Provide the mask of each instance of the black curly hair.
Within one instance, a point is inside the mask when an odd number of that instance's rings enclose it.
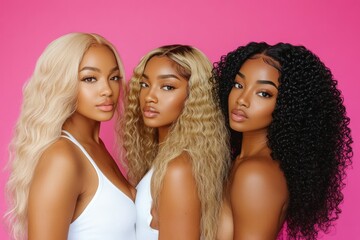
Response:
[[[272,115],[273,119],[268,129],[268,145],[272,152],[272,158],[279,163],[286,179],[289,193],[289,204],[286,219],[287,239],[316,239],[319,231],[327,232],[341,212],[339,205],[343,200],[343,195],[341,191],[345,185],[346,169],[352,163],[351,159],[353,154],[351,145],[353,141],[349,127],[349,122],[341,93],[337,88],[337,82],[330,71],[320,60],[316,55],[302,46],[296,46],[285,43],[279,43],[272,46],[264,42],[252,42],[221,57],[219,62],[214,63],[213,80],[216,86],[215,90],[230,133],[230,142],[233,159],[241,152],[241,133],[231,130],[229,125],[228,104],[228,97],[234,83],[235,77],[240,68],[245,61],[255,55],[262,54],[279,63],[280,67],[279,91],[274,111]]]

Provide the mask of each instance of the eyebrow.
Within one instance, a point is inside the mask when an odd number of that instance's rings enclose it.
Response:
[[[173,74],[166,74],[162,75],[158,75],[160,76],[158,78],[162,79],[173,78],[180,80],[181,79],[177,76]],[[149,77],[145,74],[143,72],[142,76],[147,79],[149,79]]]
[[[268,84],[274,86],[277,90],[278,88],[275,84],[275,83],[269,80],[257,80],[257,83],[262,84]],[[237,75],[244,79],[246,79],[245,75],[240,72],[238,72]]]
[[[245,75],[243,74],[239,71],[237,74],[239,76],[244,79],[245,79]]]
[[[273,86],[277,89],[279,88],[275,85],[276,84],[271,81],[267,80],[257,80],[258,83],[263,84],[268,84]]]
[[[99,68],[86,66],[84,67],[83,68],[79,70],[79,72],[87,70],[89,70],[97,72],[101,72],[101,70]],[[110,70],[111,73],[116,71],[120,69],[118,68],[120,67],[116,66]]]

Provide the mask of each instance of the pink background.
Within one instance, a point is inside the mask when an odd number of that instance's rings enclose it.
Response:
[[[360,117],[359,100],[360,80],[358,75],[360,54],[360,2],[356,0],[303,0],[299,1],[279,0],[268,1],[264,0],[243,1],[237,0],[208,1],[210,0],[183,0],[179,1],[141,0],[128,1],[108,0],[95,1],[89,0],[64,0],[60,1],[46,0],[21,1],[17,0],[0,0],[0,71],[1,75],[0,114],[0,169],[4,168],[8,157],[7,149],[15,122],[18,116],[22,97],[22,86],[32,73],[36,60],[49,42],[66,33],[75,31],[100,33],[116,45],[124,61],[127,79],[130,77],[132,70],[142,55],[154,48],[164,44],[180,43],[193,45],[199,48],[213,61],[219,60],[220,56],[250,41],[267,41],[272,44],[280,41],[304,45],[315,52],[332,70],[344,95],[355,143],[353,145],[355,154],[353,167],[348,171],[347,186],[344,191],[345,197],[340,218],[330,233],[323,235],[322,239],[360,239],[360,227],[358,223],[360,214],[360,199],[359,186],[360,174],[357,156],[359,149],[359,127]],[[113,154],[114,141],[112,122],[103,124],[102,137]],[[0,215],[5,212],[6,205],[3,193],[8,173],[4,170],[0,176]],[[1,223],[0,230],[0,239],[8,239],[5,229]]]

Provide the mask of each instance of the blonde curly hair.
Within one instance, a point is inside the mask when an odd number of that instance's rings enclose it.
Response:
[[[103,45],[108,47],[114,54],[118,64],[121,74],[124,74],[124,68],[119,56],[114,46],[100,35],[85,33],[69,33],[55,40],[49,44],[38,60],[33,74],[29,81],[25,84],[23,91],[23,101],[20,115],[16,124],[14,135],[10,144],[10,158],[8,166],[10,169],[10,176],[6,186],[7,196],[9,203],[9,209],[5,216],[8,222],[11,233],[12,239],[25,239],[27,230],[27,213],[29,189],[37,163],[42,154],[46,148],[60,137],[63,124],[76,110],[76,105],[79,79],[78,81],[79,65],[84,55],[89,48],[94,45]],[[126,86],[123,81],[123,88]],[[125,93],[125,88],[121,90]]]
[[[158,48],[145,55],[135,69],[130,82],[130,89],[127,99],[123,121],[121,123],[123,130],[119,132],[126,155],[126,162],[129,179],[136,185],[151,167],[155,168],[152,180],[152,194],[156,208],[164,176],[169,162],[185,152],[190,156],[193,174],[197,184],[198,196],[201,202],[201,235],[203,239],[215,239],[217,228],[217,221],[222,195],[222,189],[229,162],[229,152],[227,142],[227,132],[222,114],[213,97],[213,86],[210,80],[211,76],[212,65],[203,53],[197,49],[186,45],[171,45]],[[140,81],[147,63],[153,56],[166,56],[177,64],[177,70],[181,76],[187,76],[188,81],[189,93],[181,113],[177,120],[173,123],[166,139],[159,148],[156,129],[145,127],[139,105]]]

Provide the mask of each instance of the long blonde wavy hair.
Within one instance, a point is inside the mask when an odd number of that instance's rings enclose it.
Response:
[[[10,176],[6,187],[9,204],[9,208],[6,215],[11,233],[12,239],[22,239],[26,238],[27,228],[27,213],[29,188],[33,177],[34,171],[39,159],[46,148],[60,137],[63,123],[72,115],[76,109],[78,87],[79,79],[78,81],[79,66],[82,59],[87,50],[93,45],[103,45],[108,47],[114,54],[118,64],[121,74],[124,74],[124,68],[119,56],[114,46],[100,35],[85,33],[69,33],[55,40],[49,44],[38,60],[33,74],[29,80],[25,85],[23,91],[23,101],[20,115],[16,124],[14,135],[10,144],[10,159],[8,167],[10,168]]]
[[[151,167],[155,168],[151,184],[154,203],[156,208],[164,176],[169,162],[184,152],[190,156],[193,174],[197,184],[198,196],[201,202],[201,235],[203,239],[215,239],[217,228],[217,219],[220,207],[223,183],[229,162],[229,151],[227,145],[227,131],[224,125],[224,119],[213,97],[213,86],[210,80],[212,67],[210,62],[202,52],[195,48],[184,45],[171,45],[158,48],[145,55],[135,69],[130,82],[130,88],[125,109],[124,118],[122,122],[123,132],[119,132],[123,142],[123,146],[126,153],[126,163],[128,167],[128,177],[136,185]],[[173,124],[166,139],[159,149],[156,129],[145,127],[139,105],[140,81],[147,63],[153,56],[166,56],[177,64],[177,70],[181,76],[185,76],[188,80],[189,93],[180,116]]]

